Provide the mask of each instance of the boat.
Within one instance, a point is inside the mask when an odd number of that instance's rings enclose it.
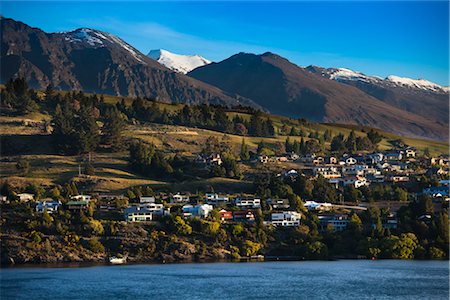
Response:
[[[112,264],[122,264],[126,262],[126,258],[124,257],[119,257],[121,258],[113,256],[109,258],[109,262]]]

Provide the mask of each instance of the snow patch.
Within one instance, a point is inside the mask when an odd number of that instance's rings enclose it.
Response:
[[[396,84],[404,86],[423,90],[442,91],[447,91],[448,93],[448,87],[446,88],[434,83],[427,80],[421,79],[414,79],[392,75],[389,75],[385,80]]]
[[[185,74],[201,66],[206,65],[212,62],[198,55],[181,55],[173,53],[163,49],[159,49],[157,50],[151,50],[147,56],[152,59],[157,61],[168,68],[174,71]]]

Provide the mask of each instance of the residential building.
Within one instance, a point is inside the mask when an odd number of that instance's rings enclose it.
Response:
[[[403,156],[402,152],[400,151],[388,151],[390,152],[385,152],[384,155],[385,160],[390,161],[397,161],[402,160]]]
[[[75,196],[71,196],[70,199],[74,201],[85,201],[89,202],[91,200],[91,196],[87,195],[77,195]]]
[[[60,201],[54,201],[50,199],[51,200],[45,200],[37,202],[35,207],[35,211],[39,213],[44,213],[42,212],[47,211],[47,213],[51,214],[58,211],[58,210],[62,204]]]
[[[306,201],[303,206],[309,210],[327,210],[331,209],[332,205],[331,203],[320,203],[313,201]]]
[[[273,212],[271,215],[271,221],[270,223],[275,226],[284,226],[282,227],[299,226],[300,224],[301,218],[301,214],[297,212],[293,211],[285,211],[281,212]]]
[[[129,222],[139,222],[152,221],[153,219],[154,212],[151,210],[144,207],[138,206],[130,206],[124,210],[124,216],[126,221]]]
[[[339,178],[341,177],[341,173],[339,171],[338,167],[331,165],[325,165],[321,166],[316,166],[312,168],[313,174],[315,176],[317,176],[322,175],[323,177],[328,179],[333,178]]]
[[[444,197],[449,196],[449,186],[447,186],[443,185],[443,186],[434,187],[424,188],[423,190],[423,194],[428,195],[434,197]]]
[[[416,156],[416,150],[413,148],[409,147],[404,150],[404,151],[406,158],[415,158]]]
[[[208,204],[217,205],[221,204],[225,204],[229,202],[229,198],[227,197],[217,195],[219,194],[213,193],[206,193],[205,197]]]
[[[261,208],[261,200],[257,198],[249,197],[244,197],[242,196],[235,199],[235,205],[240,208]]]
[[[154,213],[155,215],[162,216],[169,213],[169,209],[164,208],[164,206],[163,204],[155,203],[146,203],[139,205],[139,206],[148,210]]]
[[[233,213],[232,211],[228,211],[224,209],[223,209],[219,211],[219,217],[221,221],[232,221],[233,219]]]
[[[209,216],[213,209],[213,206],[208,204],[200,204],[195,206],[189,205],[184,205],[182,209],[183,209],[183,213],[184,217],[198,217],[203,219]]]
[[[319,229],[319,231],[326,231],[332,228],[332,231],[336,232],[345,230],[347,227],[349,222],[348,217],[347,215],[322,215],[318,216],[320,224]]]
[[[187,203],[191,200],[190,199],[188,195],[183,195],[179,193],[176,194],[171,196],[170,199],[170,203]]]
[[[359,188],[363,186],[369,186],[370,184],[366,179],[365,177],[357,176],[352,176],[344,178],[343,183],[344,186],[351,185],[352,185],[356,188]]]
[[[357,163],[357,160],[353,157],[349,157],[345,159],[345,164],[348,165],[353,165]]]
[[[233,212],[233,220],[237,222],[253,222],[255,219],[254,213],[250,210],[238,210]]]
[[[271,206],[274,209],[286,209],[290,207],[290,204],[288,199],[272,199],[270,198],[266,200],[267,204]]]
[[[20,202],[26,202],[34,200],[34,194],[26,193],[19,193],[21,194],[17,194],[17,197]]]
[[[143,203],[155,203],[155,199],[156,200],[154,196],[142,196],[139,198],[139,202],[142,204]]]
[[[79,211],[87,209],[89,206],[89,201],[70,201],[66,203],[68,210],[75,211]]]

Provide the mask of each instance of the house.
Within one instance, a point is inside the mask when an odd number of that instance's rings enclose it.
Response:
[[[222,221],[229,221],[233,220],[233,213],[232,211],[228,211],[224,209],[223,209],[219,211],[219,219]]]
[[[253,222],[255,219],[254,213],[250,210],[238,210],[233,212],[233,220],[237,222]]]
[[[300,157],[299,155],[293,152],[290,152],[288,156],[290,160],[295,161],[299,159]]]
[[[71,196],[70,199],[74,201],[85,201],[89,202],[91,200],[91,196],[87,195],[77,195],[75,196]]]
[[[439,167],[433,167],[429,169],[428,169],[426,173],[426,175],[430,176],[437,175],[445,175],[449,174],[449,173],[448,169],[446,169]]]
[[[271,221],[270,223],[275,226],[284,226],[282,227],[299,226],[300,224],[301,218],[301,214],[297,212],[293,211],[285,211],[281,212],[273,212],[271,215]]]
[[[66,203],[68,210],[75,211],[79,211],[87,209],[89,206],[89,201],[70,201]]]
[[[401,151],[388,151],[390,152],[385,152],[384,155],[385,160],[390,161],[400,161],[403,157],[403,155]]]
[[[363,176],[368,168],[368,166],[366,165],[358,165],[352,164],[354,165],[343,166],[342,169],[342,174],[346,175]]]
[[[323,164],[324,162],[324,158],[321,156],[317,156],[319,157],[314,158],[312,162],[314,165]]]
[[[294,178],[298,176],[298,171],[293,169],[286,171],[283,172],[283,176],[285,177],[289,177]]]
[[[404,150],[404,151],[406,158],[415,158],[416,156],[416,150],[413,148],[409,147]]]
[[[339,178],[341,177],[341,173],[339,172],[338,167],[334,166],[327,166],[323,165],[325,166],[314,166],[312,169],[314,177],[315,176],[317,176],[322,175],[323,177],[328,179],[333,178]]]
[[[353,157],[349,157],[345,159],[345,164],[348,165],[353,165],[357,163],[357,160]]]
[[[356,188],[359,188],[363,186],[369,186],[370,184],[366,179],[365,177],[357,176],[352,176],[344,178],[343,183],[344,186],[351,185],[352,185]]]
[[[444,185],[444,186],[433,187],[425,188],[423,190],[423,194],[431,196],[435,198],[438,197],[444,197],[449,196],[449,187]]]
[[[155,203],[155,197],[153,196],[141,196],[139,199],[139,203]]]
[[[218,205],[222,203],[224,204],[229,202],[229,198],[227,197],[222,197],[215,193],[206,193],[205,197],[208,204],[217,205]]]
[[[313,201],[306,201],[303,206],[309,210],[327,210],[331,208],[332,206],[332,204],[330,203],[320,203]]]
[[[34,194],[26,193],[19,193],[21,194],[17,194],[17,197],[20,202],[26,202],[34,200]]]
[[[153,219],[154,212],[144,207],[138,206],[130,206],[124,210],[124,216],[126,221],[129,222],[139,222],[152,221]]]
[[[290,207],[289,200],[287,199],[272,199],[270,198],[266,200],[267,204],[271,206],[274,209],[286,209]]]
[[[59,207],[63,204],[59,201],[54,201],[50,199],[50,201],[46,200],[40,201],[36,203],[35,210],[38,213],[42,213],[45,211],[47,211],[47,213],[51,214],[58,211]]]
[[[320,224],[319,227],[319,231],[323,232],[328,230],[328,229],[332,228],[333,232],[344,231],[347,227],[349,222],[348,217],[347,215],[321,215],[319,216],[318,216]]]
[[[170,203],[188,203],[190,200],[189,196],[180,194],[181,193],[177,193],[177,194],[171,196],[170,199]]]
[[[449,158],[444,156],[440,156],[438,157],[434,157],[430,159],[430,164],[432,165],[447,166],[448,168],[449,164]]]
[[[394,183],[407,182],[409,181],[409,176],[405,175],[392,175],[388,177],[388,181],[390,181]]]
[[[314,160],[316,156],[313,152],[313,154],[307,154],[304,156],[300,157],[300,162],[305,163],[313,163],[313,159]]]
[[[208,204],[200,204],[195,206],[189,205],[184,205],[182,209],[183,209],[183,213],[184,217],[198,217],[203,219],[207,218],[210,213],[212,212],[213,208],[213,206]]]
[[[170,213],[170,209],[166,209],[163,204],[155,203],[146,203],[139,205],[139,206],[153,212],[154,215],[161,216],[165,215]]]
[[[338,164],[338,159],[336,157],[332,156],[331,156],[327,158],[326,162],[329,164]]]
[[[242,196],[235,199],[235,205],[240,208],[261,208],[261,200],[257,198],[249,197],[244,197]]]
[[[7,196],[0,195],[0,203],[10,203]]]

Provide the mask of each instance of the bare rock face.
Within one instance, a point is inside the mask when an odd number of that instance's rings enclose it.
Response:
[[[227,92],[241,95],[252,100],[273,113],[298,118],[304,117],[315,121],[335,123],[356,124],[378,128],[399,134],[404,135],[442,140],[448,140],[448,121],[444,122],[443,118],[434,114],[431,118],[418,113],[421,106],[430,105],[426,102],[413,109],[406,109],[413,106],[407,103],[397,104],[392,100],[379,97],[360,88],[331,79],[314,70],[300,67],[273,53],[266,53],[259,55],[244,53],[239,53],[223,61],[206,65],[193,70],[188,75],[192,77],[218,87]]]
[[[218,104],[228,106],[244,105],[259,108],[255,103],[243,97],[228,94],[215,87],[173,71],[141,53],[121,39],[111,34],[87,28],[81,28],[70,32],[54,33],[46,33],[41,30],[11,19],[1,18],[1,61],[1,79],[3,83],[14,77],[24,77],[32,88],[45,89],[50,82],[56,89],[67,90],[77,90],[123,96],[138,96],[152,98],[160,101],[192,104],[205,103]]]

